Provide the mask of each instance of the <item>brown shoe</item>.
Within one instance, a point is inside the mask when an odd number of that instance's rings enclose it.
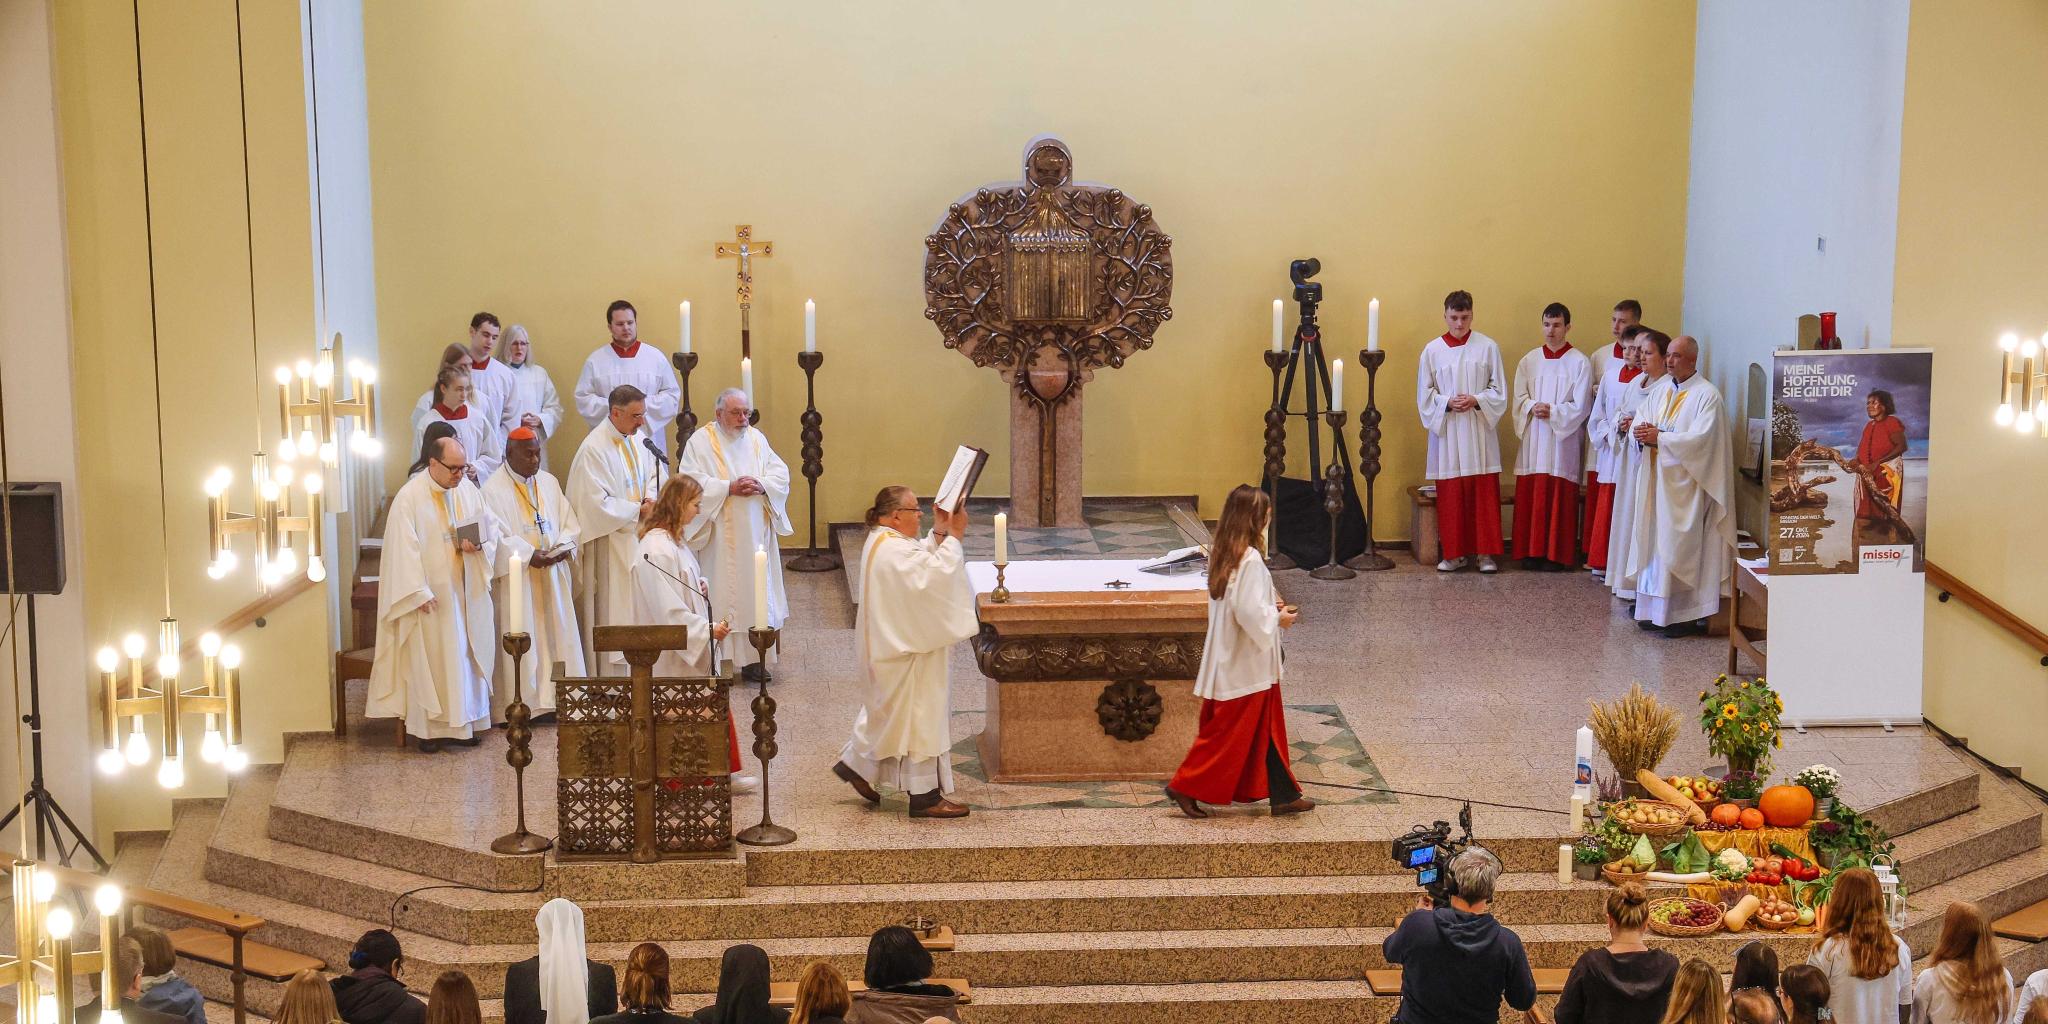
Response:
[[[954,803],[944,798],[940,791],[935,790],[925,794],[915,795],[910,798],[908,815],[913,818],[932,818],[947,819],[964,818],[970,814],[970,809],[966,806]]]
[[[1198,801],[1167,786],[1164,790],[1165,794],[1177,804],[1181,812],[1185,817],[1193,819],[1202,819],[1208,817],[1209,813],[1201,807]]]
[[[1298,814],[1314,809],[1316,805],[1313,801],[1305,797],[1299,797],[1290,803],[1272,806],[1271,811],[1272,815],[1279,816]]]
[[[878,792],[860,775],[842,762],[836,762],[833,768],[834,775],[849,784],[863,800],[872,805],[879,805],[881,798]]]

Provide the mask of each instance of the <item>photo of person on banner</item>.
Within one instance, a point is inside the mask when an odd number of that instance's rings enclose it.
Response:
[[[1924,350],[1784,351],[1775,356],[1769,429],[1772,448],[1767,485],[1770,514],[1771,571],[1789,575],[1859,573],[1867,549],[1910,548],[1910,570],[1922,571],[1925,543],[1931,354]]]
[[[1905,485],[1905,457],[1908,449],[1907,428],[1897,415],[1896,400],[1888,390],[1872,389],[1865,402],[1869,421],[1863,428],[1855,460],[1843,467],[1858,475],[1856,526],[1858,544],[1913,544],[1914,533],[1901,514]]]

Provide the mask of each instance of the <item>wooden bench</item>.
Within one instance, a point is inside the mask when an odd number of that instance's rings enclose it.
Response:
[[[770,1000],[771,1006],[787,1008],[795,1005],[797,982],[771,982]],[[926,983],[946,986],[956,993],[958,1004],[972,1003],[971,989],[966,979],[931,978]],[[866,987],[860,979],[848,978],[847,983],[849,992],[865,991]]]
[[[1369,988],[1375,995],[1387,996],[1401,994],[1402,969],[1398,968],[1367,970],[1364,976]],[[1538,994],[1555,995],[1562,991],[1570,970],[1563,968],[1538,968],[1532,970]]]
[[[1998,936],[2036,943],[2048,940],[2048,901],[2042,901],[2000,918],[1993,922],[1993,930]]]
[[[1407,487],[1412,510],[1411,529],[1411,553],[1419,564],[1432,567],[1441,559],[1441,547],[1434,492],[1425,493],[1420,484]],[[1510,517],[1514,501],[1512,487],[1501,493],[1501,507]]]
[[[256,943],[244,942],[242,952],[242,967],[247,974],[270,982],[285,983],[303,970],[324,970],[325,962],[308,956]],[[233,971],[235,964],[234,940],[227,934],[196,926],[174,930],[168,934],[174,948],[180,956]]]

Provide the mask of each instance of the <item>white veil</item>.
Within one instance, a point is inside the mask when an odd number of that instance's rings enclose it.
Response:
[[[578,904],[556,897],[545,903],[535,916],[538,939],[538,983],[540,1002],[546,1013],[547,1024],[588,1024],[588,975],[583,914]]]

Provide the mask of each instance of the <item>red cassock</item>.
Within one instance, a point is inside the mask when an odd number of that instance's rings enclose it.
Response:
[[[1606,566],[1616,488],[1614,483],[1601,481],[1595,471],[1587,474],[1588,507],[1584,517],[1585,531],[1582,541],[1586,564],[1592,569],[1605,570]]]
[[[1502,555],[1505,549],[1501,526],[1498,473],[1486,473],[1436,480],[1436,500],[1442,559],[1455,559],[1472,555]]]
[[[1201,802],[1219,804],[1265,800],[1269,797],[1268,752],[1277,748],[1279,763],[1285,767],[1291,789],[1300,792],[1285,753],[1290,749],[1285,729],[1281,689],[1277,683],[1255,693],[1225,701],[1203,699],[1198,734],[1190,750],[1169,785],[1176,792]]]
[[[1566,565],[1578,565],[1579,487],[1571,481],[1550,474],[1528,473],[1517,478],[1513,535],[1516,558],[1535,557]]]
[[[729,759],[730,771],[739,772],[743,770],[740,746],[737,739],[736,727],[729,717],[728,727],[729,731]]]

